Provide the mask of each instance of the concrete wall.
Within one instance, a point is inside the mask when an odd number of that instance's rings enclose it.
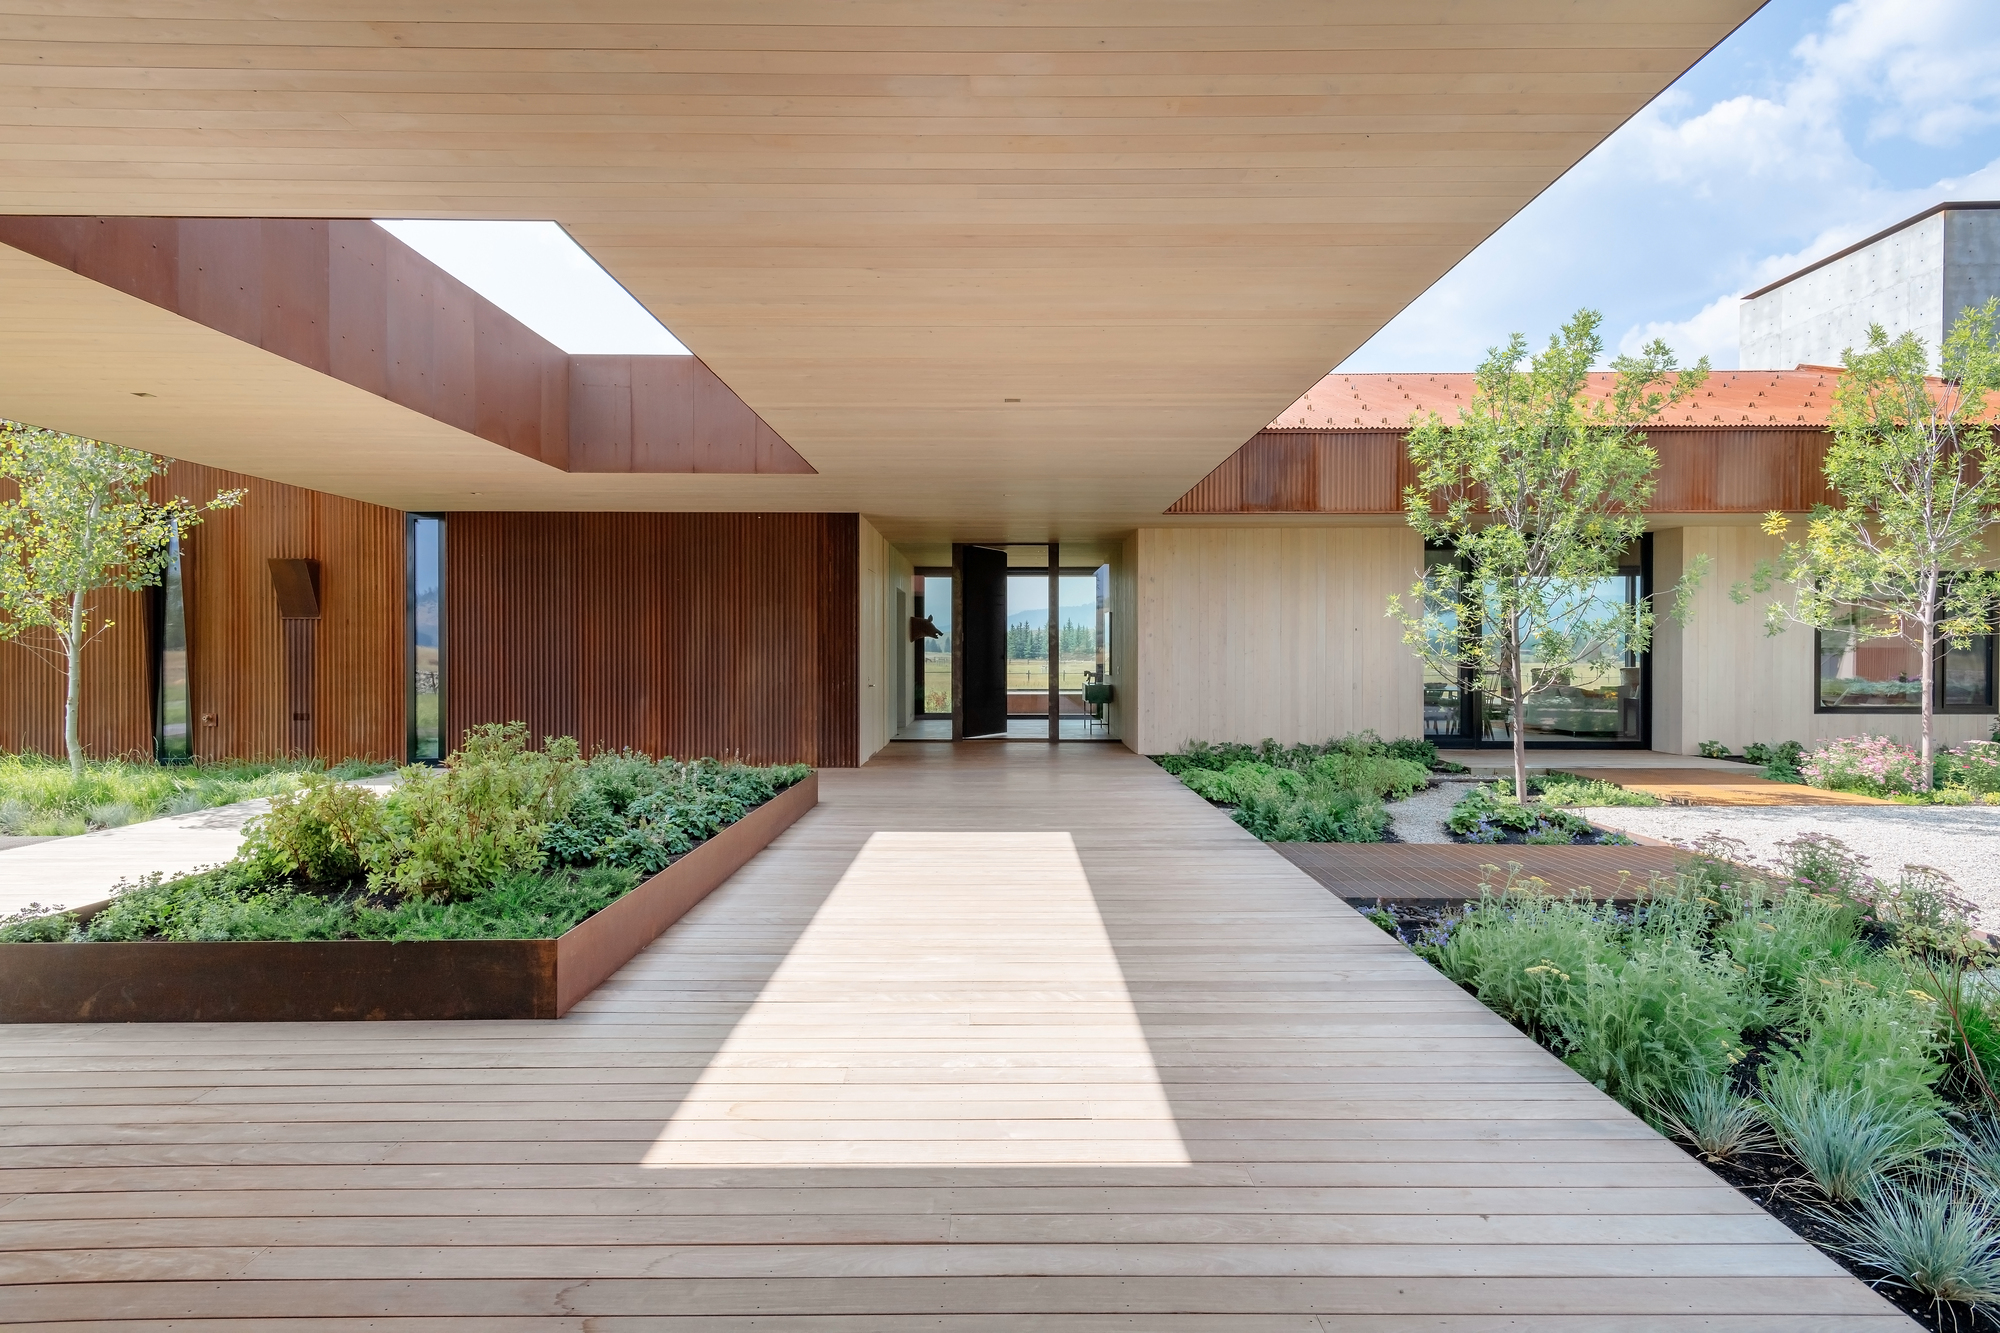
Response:
[[[1751,595],[1747,604],[1736,604],[1729,591],[1752,580],[1759,562],[1776,558],[1781,543],[1749,525],[1669,529],[1654,534],[1655,587],[1671,588],[1688,561],[1705,552],[1713,563],[1684,629],[1662,617],[1654,648],[1654,747],[1665,752],[1694,753],[1701,741],[1718,741],[1737,751],[1747,742],[1797,740],[1808,744],[1842,735],[1887,735],[1914,744],[1921,734],[1917,714],[1814,713],[1815,677],[1812,628],[1794,625],[1774,637],[1764,631],[1764,608],[1774,597]],[[1933,735],[1944,745],[1987,737],[1995,719],[1990,714],[1937,714]]]
[[[1934,352],[1950,324],[1967,305],[1977,306],[2000,292],[2000,210],[1974,209],[1938,212],[1741,305],[1739,365],[1746,369],[1790,369],[1800,364],[1840,365],[1844,349],[1864,346],[1870,324],[1880,322],[1891,337],[1914,330]]]
[[[1388,737],[1422,734],[1421,670],[1384,611],[1389,594],[1407,591],[1421,573],[1422,542],[1407,526],[1388,528],[1321,527],[1140,529],[1134,537],[1138,661],[1123,668],[1136,704],[1125,711],[1127,744],[1144,753],[1164,753],[1194,739],[1214,741],[1316,741],[1369,727]]]

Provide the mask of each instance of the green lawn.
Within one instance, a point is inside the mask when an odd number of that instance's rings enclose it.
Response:
[[[344,779],[358,778],[393,771],[393,764],[350,761],[328,768],[318,759],[227,761],[172,766],[116,760],[87,761],[81,782],[72,779],[67,761],[31,754],[0,754],[0,836],[63,836],[144,821],[164,815],[185,813],[296,789],[303,774],[328,771]]]

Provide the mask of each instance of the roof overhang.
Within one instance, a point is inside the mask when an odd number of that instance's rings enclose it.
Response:
[[[1176,498],[1758,7],[1753,0],[1506,0],[1301,6],[1290,0],[828,6],[724,0],[673,8],[527,0],[492,20],[424,0],[385,21],[306,6],[191,0],[170,12],[124,5],[11,18],[0,31],[11,92],[0,114],[0,212],[74,215],[549,218],[559,221],[818,471],[818,475],[575,477],[37,259],[0,253],[0,413],[345,494],[395,494],[430,507],[823,509],[867,512],[892,536],[1031,540],[1102,534],[1156,519]],[[137,399],[121,380],[143,371],[171,389]]]

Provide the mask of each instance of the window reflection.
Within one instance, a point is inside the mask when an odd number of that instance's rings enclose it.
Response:
[[[182,556],[176,520],[169,520],[167,565],[163,571],[156,710],[156,758],[162,763],[185,762],[192,759],[191,692]]]
[[[1899,627],[1894,616],[1855,606],[1817,634],[1817,689],[1819,710],[1917,710],[1921,708],[1924,666],[1917,626]],[[1991,636],[1977,636],[1960,647],[1944,644],[1939,651],[1934,700],[1940,710],[1985,711],[1993,706],[1993,646]]]
[[[438,762],[444,757],[443,566],[444,519],[434,515],[411,515],[409,527],[409,734],[408,757],[411,762]]]

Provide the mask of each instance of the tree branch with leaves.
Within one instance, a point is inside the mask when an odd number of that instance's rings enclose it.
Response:
[[[1824,474],[1840,503],[1814,507],[1801,538],[1786,541],[1777,560],[1761,563],[1751,582],[1731,589],[1739,605],[1783,583],[1790,592],[1766,604],[1766,633],[1778,634],[1791,622],[1845,633],[1855,640],[1903,639],[1917,651],[1923,789],[1933,786],[1937,661],[1945,643],[1962,649],[1974,637],[1993,632],[2000,579],[1987,565],[1986,539],[2000,517],[2000,473],[1994,469],[1993,398],[2000,386],[2000,298],[1963,311],[1940,347],[1938,376],[1930,374],[1929,349],[1913,331],[1891,339],[1879,324],[1870,327],[1866,349],[1843,351],[1844,370],[1834,393]],[[1769,535],[1789,539],[1793,521],[1773,511],[1762,525]]]
[[[1528,796],[1524,737],[1528,704],[1536,696],[1571,681],[1578,669],[1622,661],[1647,649],[1656,619],[1649,598],[1607,603],[1602,585],[1619,573],[1623,555],[1644,530],[1644,511],[1653,493],[1657,457],[1637,428],[1706,383],[1708,361],[1683,369],[1662,340],[1614,361],[1610,393],[1592,397],[1591,370],[1602,354],[1601,314],[1583,309],[1531,357],[1523,334],[1490,351],[1478,369],[1472,401],[1451,424],[1434,413],[1414,421],[1406,442],[1417,477],[1404,496],[1407,522],[1429,542],[1454,552],[1455,561],[1430,567],[1405,599],[1392,596],[1388,612],[1404,625],[1404,641],[1433,672],[1448,679],[1470,676],[1481,697],[1505,706],[1512,739],[1517,800]],[[1707,566],[1697,559],[1674,589],[1674,616],[1682,618]]]
[[[171,533],[198,525],[205,510],[233,507],[241,501],[242,490],[223,491],[201,505],[178,497],[158,503],[149,495],[148,481],[166,472],[168,462],[145,452],[13,422],[0,422],[0,477],[13,482],[18,496],[0,502],[0,640],[16,640],[45,658],[65,676],[64,738],[73,778],[82,776],[80,667],[83,651],[116,622],[95,622],[91,595],[106,588],[134,590],[158,584],[167,561]],[[37,630],[48,637],[36,643]]]

